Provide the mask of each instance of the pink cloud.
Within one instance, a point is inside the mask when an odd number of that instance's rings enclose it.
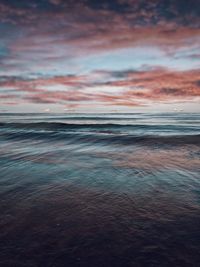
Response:
[[[175,100],[179,101],[192,99],[200,97],[200,74],[199,70],[183,71],[176,71],[157,67],[157,68],[141,71],[133,71],[111,72],[101,71],[109,77],[110,77],[110,81],[104,81],[96,83],[94,78],[97,73],[91,73],[87,76],[69,76],[46,78],[40,78],[32,80],[12,80],[1,82],[0,87],[5,88],[13,88],[18,94],[3,94],[1,99],[22,99],[25,101],[35,103],[52,103],[64,105],[68,104],[83,105],[90,103],[96,103],[108,105],[125,106],[146,105],[150,103],[163,102],[172,102]],[[66,86],[66,90],[56,90],[56,87],[61,85]],[[48,86],[56,86],[54,91],[48,90]],[[101,91],[100,88],[106,86],[106,91]],[[95,88],[95,90],[88,90],[88,88]],[[113,77],[117,77],[119,77],[113,81]],[[119,87],[124,90],[118,90]]]

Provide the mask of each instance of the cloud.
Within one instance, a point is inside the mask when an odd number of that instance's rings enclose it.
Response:
[[[200,74],[199,70],[181,71],[176,71],[158,67],[138,71],[127,70],[115,72],[105,70],[93,72],[87,75],[50,77],[26,80],[11,78],[6,79],[4,76],[0,84],[0,89],[3,88],[4,92],[3,98],[9,99],[9,95],[13,98],[19,99],[19,98],[31,103],[51,103],[63,105],[73,103],[77,105],[84,105],[87,103],[94,103],[94,102],[107,105],[125,106],[146,105],[150,103],[180,101],[189,99],[200,98]],[[14,89],[17,94],[12,95],[6,93],[5,88],[10,89]],[[102,82],[94,80],[99,79],[97,73],[102,75]],[[104,82],[103,76],[107,76],[107,81]],[[63,86],[62,90],[58,90],[59,86]],[[54,91],[50,90],[53,85]],[[102,91],[101,88],[106,88],[107,89]]]
[[[116,4],[104,5],[107,1],[103,4],[93,5],[91,1],[78,1],[74,3],[68,0],[67,3],[63,3],[61,8],[53,8],[48,6],[41,8],[39,4],[28,8],[22,5],[17,7],[3,3],[0,6],[0,21],[13,24],[17,33],[14,41],[7,48],[9,51],[6,61],[17,62],[21,66],[25,63],[31,63],[33,66],[37,60],[38,65],[44,63],[46,68],[48,64],[52,64],[56,59],[60,61],[87,55],[118,49],[150,45],[158,47],[167,52],[172,52],[183,47],[192,47],[199,44],[200,38],[200,22],[197,18],[197,11],[186,13],[179,2],[174,6],[170,0],[171,5],[165,5],[166,1],[149,1],[144,4],[144,1],[120,1]],[[60,0],[51,0],[52,3],[59,4]],[[190,4],[198,10],[194,1]],[[189,21],[185,23],[186,18],[190,14]],[[187,10],[193,10],[189,6]],[[185,2],[182,6],[187,6]]]
[[[200,70],[182,71],[176,71],[158,67],[151,70],[146,71],[132,72],[134,73],[128,72],[125,79],[120,80],[109,83],[110,86],[122,86],[128,89],[123,93],[123,97],[127,98],[137,98],[150,101],[169,101],[185,99],[189,99],[193,98],[200,97],[200,87],[198,82],[200,77]]]
[[[55,5],[60,5],[62,2],[62,0],[49,0],[49,2]]]
[[[199,97],[199,70],[194,70],[194,60],[199,68],[197,61],[200,47],[200,22],[199,17],[200,9],[195,0],[188,1],[184,0],[171,1],[159,0],[135,0],[93,1],[86,0],[72,1],[53,0],[45,1],[22,1],[21,3],[2,0],[0,4],[0,36],[1,40],[0,51],[0,77],[1,103],[6,99],[26,103],[43,103],[65,105],[87,105],[91,104],[124,106],[145,105],[157,102],[170,102],[191,99]],[[114,50],[119,56],[122,51],[130,49],[137,51],[138,46],[145,54],[149,47],[159,51],[161,64],[165,65],[166,58],[174,64],[173,69],[152,66],[159,63],[152,60],[151,67],[147,68],[141,65],[134,70],[127,66],[128,70],[120,70],[120,62],[116,63],[115,54],[109,62],[109,56]],[[142,61],[139,57],[130,56],[130,62]],[[187,66],[188,71],[180,71],[180,66]],[[91,57],[96,57],[96,62],[92,61]],[[112,66],[107,71],[108,62]],[[119,71],[115,68],[118,63]]]

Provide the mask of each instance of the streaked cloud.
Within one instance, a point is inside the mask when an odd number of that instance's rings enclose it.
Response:
[[[0,89],[1,103],[9,103],[5,99],[18,103],[36,103],[80,106],[95,105],[137,106],[145,106],[160,102],[186,101],[199,98],[200,40],[200,8],[196,0],[191,0],[189,5],[187,0],[168,1],[160,0],[152,0],[148,1],[140,0],[92,1],[88,0],[70,1],[55,0],[35,1],[6,1],[2,0],[0,4]]]
[[[174,71],[158,67],[154,68],[141,71],[135,71],[129,70],[114,72],[105,70],[94,72],[84,76],[64,76],[45,78],[31,79],[27,80],[8,77],[1,77],[0,88],[5,90],[1,94],[1,100],[8,99],[19,99],[33,103],[55,103],[65,105],[73,103],[77,105],[84,105],[92,102],[96,102],[102,105],[131,106],[140,105],[149,105],[157,101],[162,102],[195,99],[193,98],[200,99],[200,74],[199,70],[183,71]],[[16,93],[14,94],[7,93],[6,90],[11,90]],[[61,86],[62,90],[57,90]],[[53,85],[54,90],[50,89]]]

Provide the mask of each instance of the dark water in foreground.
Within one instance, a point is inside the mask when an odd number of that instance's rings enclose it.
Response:
[[[0,115],[0,266],[24,267],[55,267],[59,266],[116,267],[183,266],[200,266],[200,114],[184,114],[116,114],[88,115],[84,114],[42,115]]]

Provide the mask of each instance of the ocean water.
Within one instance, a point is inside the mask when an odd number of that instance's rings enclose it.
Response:
[[[0,114],[0,266],[5,267],[74,267],[78,266],[95,267],[140,267],[158,266],[195,267],[200,266],[200,114],[185,113],[141,114]]]

